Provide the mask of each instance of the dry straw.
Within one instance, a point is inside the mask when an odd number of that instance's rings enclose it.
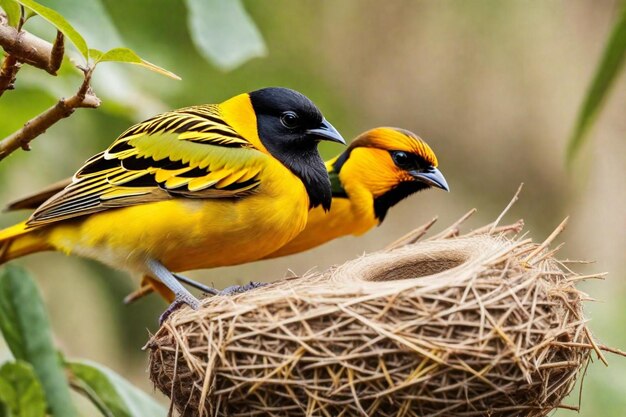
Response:
[[[151,378],[182,416],[465,416],[544,416],[556,407],[577,408],[561,404],[594,351],[603,359],[585,323],[581,303],[586,298],[573,284],[589,276],[579,276],[554,258],[547,246],[563,225],[542,245],[517,236],[523,223],[500,227],[495,223],[458,237],[461,220],[436,236],[414,244],[434,222],[414,231],[385,250],[355,259],[324,273],[284,280],[241,295],[206,298],[199,311],[177,310],[149,341]]]

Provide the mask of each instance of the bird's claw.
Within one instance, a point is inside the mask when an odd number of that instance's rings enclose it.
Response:
[[[248,284],[242,285],[234,285],[227,287],[220,291],[216,291],[215,293],[210,293],[213,295],[218,295],[231,296],[237,294],[243,293],[248,291],[268,285],[268,283],[258,282],[249,282]]]
[[[191,309],[196,310],[200,308],[201,304],[199,300],[192,296],[188,297],[183,295],[177,295],[173,302],[169,305],[167,309],[160,315],[159,320],[160,327],[171,315],[175,311],[184,305],[188,305]]]
[[[161,315],[159,318],[159,324],[162,325],[171,315],[175,311],[185,304],[195,310],[199,309],[201,304],[194,296],[189,297],[184,294],[179,294],[166,310]],[[242,285],[236,285],[230,286],[220,291],[211,288],[207,295],[219,295],[230,296],[248,291],[268,285],[268,283],[258,282],[249,282],[248,284]]]

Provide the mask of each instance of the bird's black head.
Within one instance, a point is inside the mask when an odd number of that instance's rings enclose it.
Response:
[[[257,128],[260,140],[270,153],[302,180],[309,196],[311,208],[322,205],[326,211],[331,207],[331,192],[329,179],[324,163],[317,150],[317,145],[321,139],[345,144],[344,140],[332,125],[325,120],[320,111],[310,99],[298,92],[285,88],[271,87],[248,93],[257,118]]]

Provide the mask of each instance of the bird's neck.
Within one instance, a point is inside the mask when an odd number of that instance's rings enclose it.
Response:
[[[362,180],[367,176],[367,172],[363,173],[365,168],[359,162],[359,158],[350,157],[352,152],[358,153],[357,149],[350,149],[345,151],[336,158],[328,162],[327,166],[332,187],[333,199],[344,199],[350,202],[352,215],[368,223],[372,223],[376,224],[379,222],[375,219],[374,208],[374,197],[368,184]]]
[[[218,105],[220,115],[222,119],[245,139],[251,143],[255,148],[267,154],[270,154],[259,137],[257,126],[257,117],[248,94],[240,94],[223,102]]]

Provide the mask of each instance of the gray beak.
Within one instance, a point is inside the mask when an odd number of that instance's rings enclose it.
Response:
[[[307,135],[314,136],[322,140],[334,142],[346,145],[345,141],[338,131],[324,118],[321,125],[319,128],[312,129],[308,129],[306,132]]]
[[[442,189],[449,192],[449,187],[445,178],[441,172],[436,168],[432,167],[425,171],[410,171],[410,174],[417,180],[425,183],[431,186]]]

